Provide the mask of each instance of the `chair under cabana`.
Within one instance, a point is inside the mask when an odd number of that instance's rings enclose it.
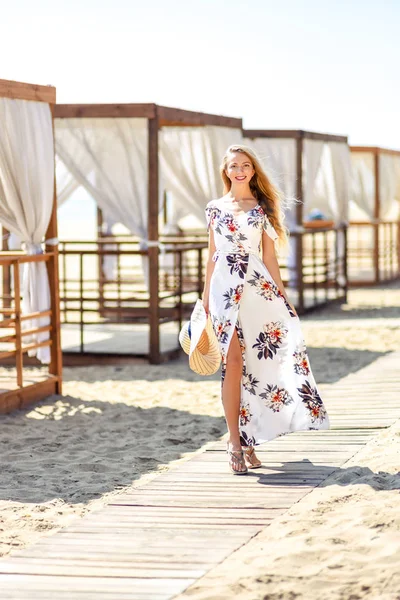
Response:
[[[61,393],[62,377],[58,283],[57,222],[54,174],[53,112],[56,99],[56,90],[52,87],[0,80],[0,219],[4,241],[12,234],[22,241],[24,250],[1,250],[0,263],[2,287],[0,310],[0,326],[5,334],[0,337],[0,364],[13,367],[4,371],[0,385],[0,413],[8,412],[54,393]],[[36,370],[24,371],[24,357],[36,357],[36,364],[48,366]]]
[[[289,200],[295,198],[301,202],[293,202],[286,210],[286,223],[290,231],[290,237],[287,256],[282,258],[282,268],[285,282],[299,313],[333,302],[345,302],[347,293],[346,238],[351,172],[350,155],[347,137],[335,135],[297,130],[243,130],[244,141],[256,150],[263,162],[267,172]],[[315,220],[311,220],[312,214],[319,216]]]
[[[350,205],[350,223],[348,233],[349,242],[348,253],[349,282],[351,286],[374,285],[400,278],[400,151],[376,147],[351,146],[351,152],[353,179],[352,201]]]
[[[57,182],[59,201],[65,201],[78,186],[82,186],[94,199],[99,209],[99,228],[108,223],[108,231],[92,243],[62,241],[61,247],[61,297],[64,322],[69,326],[69,315],[75,312],[80,339],[73,353],[75,362],[87,361],[93,358],[119,362],[121,355],[146,358],[152,363],[158,363],[177,356],[180,351],[176,335],[184,317],[202,290],[206,242],[204,235],[198,239],[186,236],[160,235],[160,213],[170,226],[176,226],[180,219],[192,214],[200,224],[205,222],[204,209],[208,200],[221,194],[222,186],[218,171],[220,159],[228,144],[241,142],[242,120],[238,119],[146,104],[107,105],[57,105],[55,122],[57,155],[59,176]],[[133,325],[148,327],[149,336],[137,336],[130,346],[120,347],[116,352],[107,348],[107,344],[85,343],[85,333],[89,326],[98,324],[101,328],[119,325],[134,334]],[[170,346],[163,347],[160,330],[165,323],[175,323],[177,327]],[[110,236],[109,226],[114,223],[124,224],[128,230],[126,236]],[[84,262],[96,258],[99,266],[88,275]],[[73,275],[68,266],[74,256],[78,259]],[[166,220],[165,191],[171,201]],[[169,280],[167,266],[172,268]]]

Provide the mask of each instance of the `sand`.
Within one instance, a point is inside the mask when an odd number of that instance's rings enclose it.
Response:
[[[0,476],[0,554],[4,555],[28,545],[70,523],[74,518],[102,505],[132,485],[140,485],[159,471],[167,469],[172,461],[188,457],[208,442],[220,438],[226,431],[219,395],[220,387],[219,374],[207,379],[190,372],[184,355],[180,360],[159,366],[141,364],[119,367],[99,366],[64,368],[64,396],[50,398],[26,410],[0,417],[2,465]],[[303,318],[302,323],[314,373],[322,388],[359,369],[400,346],[400,286],[393,285],[386,289],[350,291],[348,304],[342,307],[328,308]],[[385,527],[391,522],[390,501],[379,491],[379,505],[373,507],[377,520]],[[315,525],[304,509],[304,522],[302,543],[305,549],[307,536],[317,538]],[[333,537],[341,540],[347,517],[338,513],[334,527],[337,531]],[[367,484],[360,488],[359,500],[362,510],[368,511]],[[334,487],[327,486],[324,490],[327,504]],[[333,506],[346,508],[346,502],[339,502]],[[393,435],[388,446],[399,440]],[[341,543],[332,543],[332,547],[341,548]],[[389,470],[385,464],[378,469]],[[370,493],[378,494],[372,487]]]

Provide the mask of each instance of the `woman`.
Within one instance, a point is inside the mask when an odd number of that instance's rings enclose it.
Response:
[[[307,429],[329,429],[329,419],[312,375],[298,317],[286,294],[281,278],[275,252],[275,241],[285,242],[285,236],[279,194],[269,180],[254,152],[249,147],[236,145],[228,148],[221,167],[221,174],[224,185],[224,197],[207,203],[206,214],[209,236],[209,254],[203,298],[204,309],[210,314],[220,347],[222,360],[222,399],[229,436],[227,449],[231,471],[238,475],[247,474],[247,467],[256,468],[262,465],[256,456],[254,446],[290,432]]]

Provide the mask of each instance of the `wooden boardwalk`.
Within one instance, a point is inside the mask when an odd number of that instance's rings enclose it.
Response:
[[[104,508],[76,521],[69,527],[0,562],[0,595],[2,600],[165,600],[173,598],[251,538],[340,467],[383,428],[390,426],[400,415],[399,373],[400,353],[391,353],[333,385],[320,386],[331,418],[332,428],[327,431],[300,432],[280,437],[261,447],[259,454],[264,466],[244,477],[234,477],[228,471],[224,441],[215,443],[189,460],[180,462],[168,471],[118,497]]]

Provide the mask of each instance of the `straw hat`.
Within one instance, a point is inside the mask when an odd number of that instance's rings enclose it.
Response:
[[[206,314],[201,300],[197,300],[189,321],[183,325],[179,335],[179,341],[185,353],[189,355],[189,366],[195,372],[201,375],[213,375],[219,368],[221,359],[219,345],[212,326],[210,316]]]

